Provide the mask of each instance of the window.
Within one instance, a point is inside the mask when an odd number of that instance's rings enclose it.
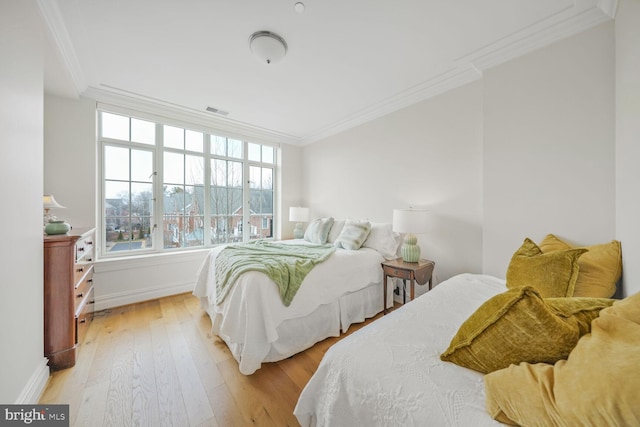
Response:
[[[264,163],[273,164],[274,153],[272,147],[248,143],[250,167],[249,192],[251,216],[251,238],[261,238],[272,237],[272,228],[274,193],[273,179],[274,169],[272,166],[264,166]]]
[[[102,179],[101,206],[101,252],[102,256],[125,255],[203,247],[226,243],[273,237],[274,201],[275,147],[231,138],[184,126],[157,122],[99,110],[99,140],[101,148]]]

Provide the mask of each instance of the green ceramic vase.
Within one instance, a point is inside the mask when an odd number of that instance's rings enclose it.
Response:
[[[63,220],[56,220],[54,221],[49,221],[45,227],[44,232],[48,235],[66,234],[71,229],[70,225]]]

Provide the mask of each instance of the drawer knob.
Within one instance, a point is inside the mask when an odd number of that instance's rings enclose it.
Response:
[[[80,323],[82,324],[86,323],[86,318],[82,318],[81,320],[80,318]]]
[[[84,294],[83,293],[82,291],[81,293],[77,294],[77,298],[82,298]]]
[[[93,279],[89,279],[88,278],[87,283],[92,283],[93,281]]]
[[[84,247],[79,247],[78,250],[80,252],[84,251]]]
[[[93,245],[93,242],[91,241],[89,241],[85,243],[88,245]]]
[[[84,271],[83,267],[78,268],[76,271],[79,272],[83,272]]]

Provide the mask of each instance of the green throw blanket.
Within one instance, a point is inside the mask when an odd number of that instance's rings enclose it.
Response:
[[[264,273],[278,285],[281,298],[285,306],[289,306],[300,286],[303,280],[315,265],[326,260],[335,251],[334,247],[327,245],[297,245],[277,243],[264,240],[258,240],[247,243],[232,245],[226,247],[220,251],[215,260],[216,296],[216,304],[220,304],[224,299],[241,274],[250,271],[258,271]]]

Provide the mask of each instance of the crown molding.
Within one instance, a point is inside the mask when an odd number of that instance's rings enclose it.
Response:
[[[93,99],[99,102],[159,116],[200,125],[228,136],[251,140],[253,142],[264,142],[272,144],[286,143],[300,146],[301,139],[295,136],[256,126],[221,116],[216,116],[209,112],[194,109],[110,86],[104,85],[100,88],[90,86],[81,96]]]
[[[86,80],[75,51],[61,13],[55,0],[36,0],[39,9],[50,35],[62,58],[63,62],[70,74],[74,88],[78,97],[86,90],[87,86]]]
[[[618,0],[599,0],[597,6],[604,13],[614,20],[615,17],[617,12]]]
[[[52,39],[57,47],[70,74],[77,95],[92,98],[102,102],[194,122],[229,134],[271,143],[285,143],[297,145],[309,144],[391,113],[481,78],[483,71],[535,50],[613,19],[617,11],[618,0],[573,0],[569,6],[550,16],[491,44],[454,60],[450,66],[449,70],[333,123],[318,129],[310,134],[300,137],[226,118],[213,116],[209,113],[133,93],[122,89],[106,86],[100,88],[88,87],[56,0],[36,0]]]
[[[540,21],[509,36],[498,40],[490,45],[469,54],[459,59],[460,61],[473,63],[479,70],[485,70],[566,38],[611,20],[610,16],[602,11],[599,7],[592,7],[577,11],[575,6],[566,9],[544,20]]]
[[[476,68],[460,66],[459,68],[452,69],[422,83],[360,111],[302,138],[301,144],[306,145],[317,141],[399,110],[453,89],[481,78],[481,75]]]
[[[470,53],[453,61],[453,67],[448,71],[367,108],[342,120],[338,121],[302,138],[301,142],[304,146],[367,122],[471,82],[482,77],[483,71],[598,25],[611,20],[615,15],[618,0],[575,0],[572,4],[553,15],[480,49]]]

